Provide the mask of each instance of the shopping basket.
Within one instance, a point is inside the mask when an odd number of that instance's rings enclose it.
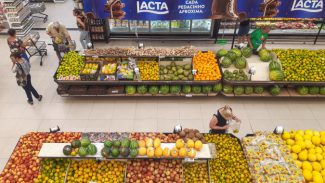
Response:
[[[43,13],[46,9],[46,7],[44,3],[44,2],[40,3],[32,3],[30,6],[31,14],[34,16],[32,17],[39,18],[43,19],[44,24],[47,21],[48,17],[48,15]],[[39,14],[40,15],[35,15],[35,14]]]

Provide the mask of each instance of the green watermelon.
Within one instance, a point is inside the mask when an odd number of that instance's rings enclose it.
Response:
[[[67,156],[71,155],[72,149],[73,148],[69,145],[65,145],[67,146],[64,146],[63,150],[63,154]]]
[[[177,85],[171,85],[170,88],[170,93],[175,94],[179,94],[181,90],[181,86]]]
[[[210,93],[212,90],[212,86],[206,85],[204,86],[202,86],[202,92],[206,94]]]
[[[217,53],[217,56],[220,58],[226,56],[228,53],[228,51],[224,49],[220,49]]]
[[[195,85],[193,86],[192,87],[192,91],[194,94],[198,94],[201,93],[202,89],[201,86]]]
[[[245,88],[245,92],[243,92],[247,95],[248,95],[252,94],[254,92],[254,88],[251,86],[246,86]]]
[[[240,57],[238,58],[237,58],[234,64],[237,69],[242,69],[246,68],[247,61],[246,61],[245,57]]]
[[[265,49],[261,49],[258,54],[259,54],[260,58],[261,61],[266,62],[270,61],[271,59],[271,55],[269,51]]]
[[[190,85],[185,85],[182,87],[182,91],[184,94],[188,94],[191,93],[191,89],[192,90]]]
[[[124,138],[121,142],[121,147],[124,148],[128,148],[130,145],[130,140],[128,138]]]
[[[284,79],[284,75],[283,71],[279,70],[271,70],[269,73],[269,79],[272,81],[282,81]]]
[[[112,148],[111,151],[111,155],[115,158],[117,158],[119,156],[120,152],[118,148]]]
[[[97,148],[94,144],[90,144],[87,148],[87,152],[91,155],[95,155],[97,152]]]
[[[264,92],[264,88],[261,86],[256,86],[254,89],[254,93],[258,94],[262,94]]]
[[[82,146],[82,147],[79,148],[78,153],[80,157],[84,157],[88,155],[88,149],[87,148]]]
[[[249,47],[246,47],[242,49],[242,55],[247,58],[248,58],[253,54],[253,50]]]
[[[300,86],[296,88],[296,92],[300,95],[307,95],[309,90],[308,91],[308,87],[304,86]]]
[[[137,85],[137,91],[139,94],[143,94],[147,93],[148,89],[147,91],[147,86],[143,85],[139,85],[138,87]]]
[[[232,62],[231,58],[227,56],[223,58],[221,62],[221,66],[224,68],[229,68],[231,66]]]
[[[104,147],[101,151],[101,155],[105,158],[109,158],[110,154],[110,148],[106,147]]]
[[[104,142],[104,146],[108,148],[111,148],[113,146],[113,142],[108,140]]]
[[[241,50],[238,49],[238,48],[234,48],[229,51],[235,53],[237,59],[238,58],[242,56],[242,54]]]
[[[129,148],[121,148],[120,151],[121,156],[126,157],[128,157],[130,152]]]
[[[223,88],[223,92],[227,94],[229,94],[233,93],[233,87],[229,85],[224,85]]]
[[[168,94],[170,90],[169,85],[161,85],[159,91],[160,93],[164,95]]]
[[[320,90],[319,91],[319,87],[315,86],[311,86],[310,88],[309,86],[309,94],[314,95],[319,94]]]
[[[325,86],[321,87],[320,86],[319,93],[321,95],[325,95]]]
[[[229,53],[225,56],[228,57],[232,62],[236,60],[237,56],[236,53],[229,51],[231,52],[227,52]]]
[[[269,64],[269,71],[276,70],[281,70],[281,64],[279,62],[275,61],[271,61]]]
[[[138,142],[139,141],[133,140],[130,142],[130,149],[137,149],[139,147]]]
[[[136,149],[131,149],[130,152],[130,157],[133,158],[137,157],[138,153],[138,150]]]
[[[80,140],[75,140],[71,142],[71,147],[74,148],[78,148],[82,145],[81,144]]]
[[[220,83],[215,84],[212,88],[213,93],[214,92],[218,92],[217,93],[221,91],[222,89],[222,84]]]
[[[121,146],[121,142],[118,140],[114,140],[113,143],[113,147],[119,148]]]
[[[89,147],[87,146],[91,144],[91,141],[88,139],[90,138],[82,138],[80,142],[81,142],[81,146],[84,147]]]
[[[277,85],[274,86],[269,89],[269,93],[273,96],[276,96],[280,94],[281,90],[281,88]]]
[[[159,93],[159,88],[156,86],[150,86],[149,89],[149,93],[153,95],[155,95]]]
[[[242,86],[235,86],[234,89],[234,94],[239,95],[240,95],[244,94],[245,90],[246,89]]]

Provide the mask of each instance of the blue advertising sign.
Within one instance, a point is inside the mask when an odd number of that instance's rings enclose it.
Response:
[[[242,16],[245,16],[250,18],[269,17],[305,18],[325,18],[324,4],[324,0],[83,0],[84,4],[84,11],[95,18],[100,18],[104,19],[109,18],[115,19],[138,20],[178,20],[201,19],[236,19]]]

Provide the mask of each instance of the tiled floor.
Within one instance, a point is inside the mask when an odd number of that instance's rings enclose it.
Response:
[[[179,123],[186,127],[197,128],[203,132],[209,132],[208,124],[213,113],[220,107],[226,104],[231,105],[235,113],[243,122],[239,136],[242,136],[255,130],[272,130],[277,125],[282,125],[287,129],[325,129],[325,99],[264,99],[248,98],[244,99],[219,97],[209,98],[106,98],[62,98],[56,94],[56,85],[53,80],[53,75],[58,65],[58,61],[51,47],[48,47],[49,53],[45,59],[42,68],[39,64],[39,58],[35,57],[31,59],[32,69],[31,74],[34,87],[45,97],[41,103],[37,102],[33,106],[27,105],[24,91],[15,84],[14,74],[10,72],[11,65],[8,48],[5,43],[5,37],[0,37],[0,57],[4,59],[0,63],[0,171],[4,165],[19,137],[29,131],[47,131],[51,127],[59,125],[63,131],[153,131],[170,132],[175,124]],[[202,49],[218,50],[222,47],[214,44],[198,42],[145,42],[145,46],[175,46],[194,45]],[[63,21],[71,27],[75,26],[72,18],[56,13],[51,8],[56,7],[60,12],[64,9],[68,11],[72,3],[68,2],[60,5],[50,4],[49,8],[50,19]],[[269,47],[319,49],[325,46],[303,45],[269,45]],[[107,44],[96,45],[97,47],[136,46],[135,42],[114,42]],[[49,42],[48,36],[41,30],[41,39]],[[78,40],[78,32],[71,31],[73,39]],[[224,47],[229,48],[229,44]]]

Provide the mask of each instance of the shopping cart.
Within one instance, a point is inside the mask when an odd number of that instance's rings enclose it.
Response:
[[[34,3],[30,4],[30,7],[31,13],[34,18],[39,18],[43,19],[44,24],[48,19],[48,15],[44,13],[43,13],[46,9],[46,7],[44,3],[44,2],[40,3]]]
[[[32,32],[28,34],[22,39],[25,43],[26,41],[30,44],[26,47],[26,52],[28,53],[30,58],[34,56],[39,56],[41,57],[40,64],[42,67],[43,63],[43,57],[47,55],[47,52],[46,45],[45,41],[39,41],[40,36],[38,32]]]

